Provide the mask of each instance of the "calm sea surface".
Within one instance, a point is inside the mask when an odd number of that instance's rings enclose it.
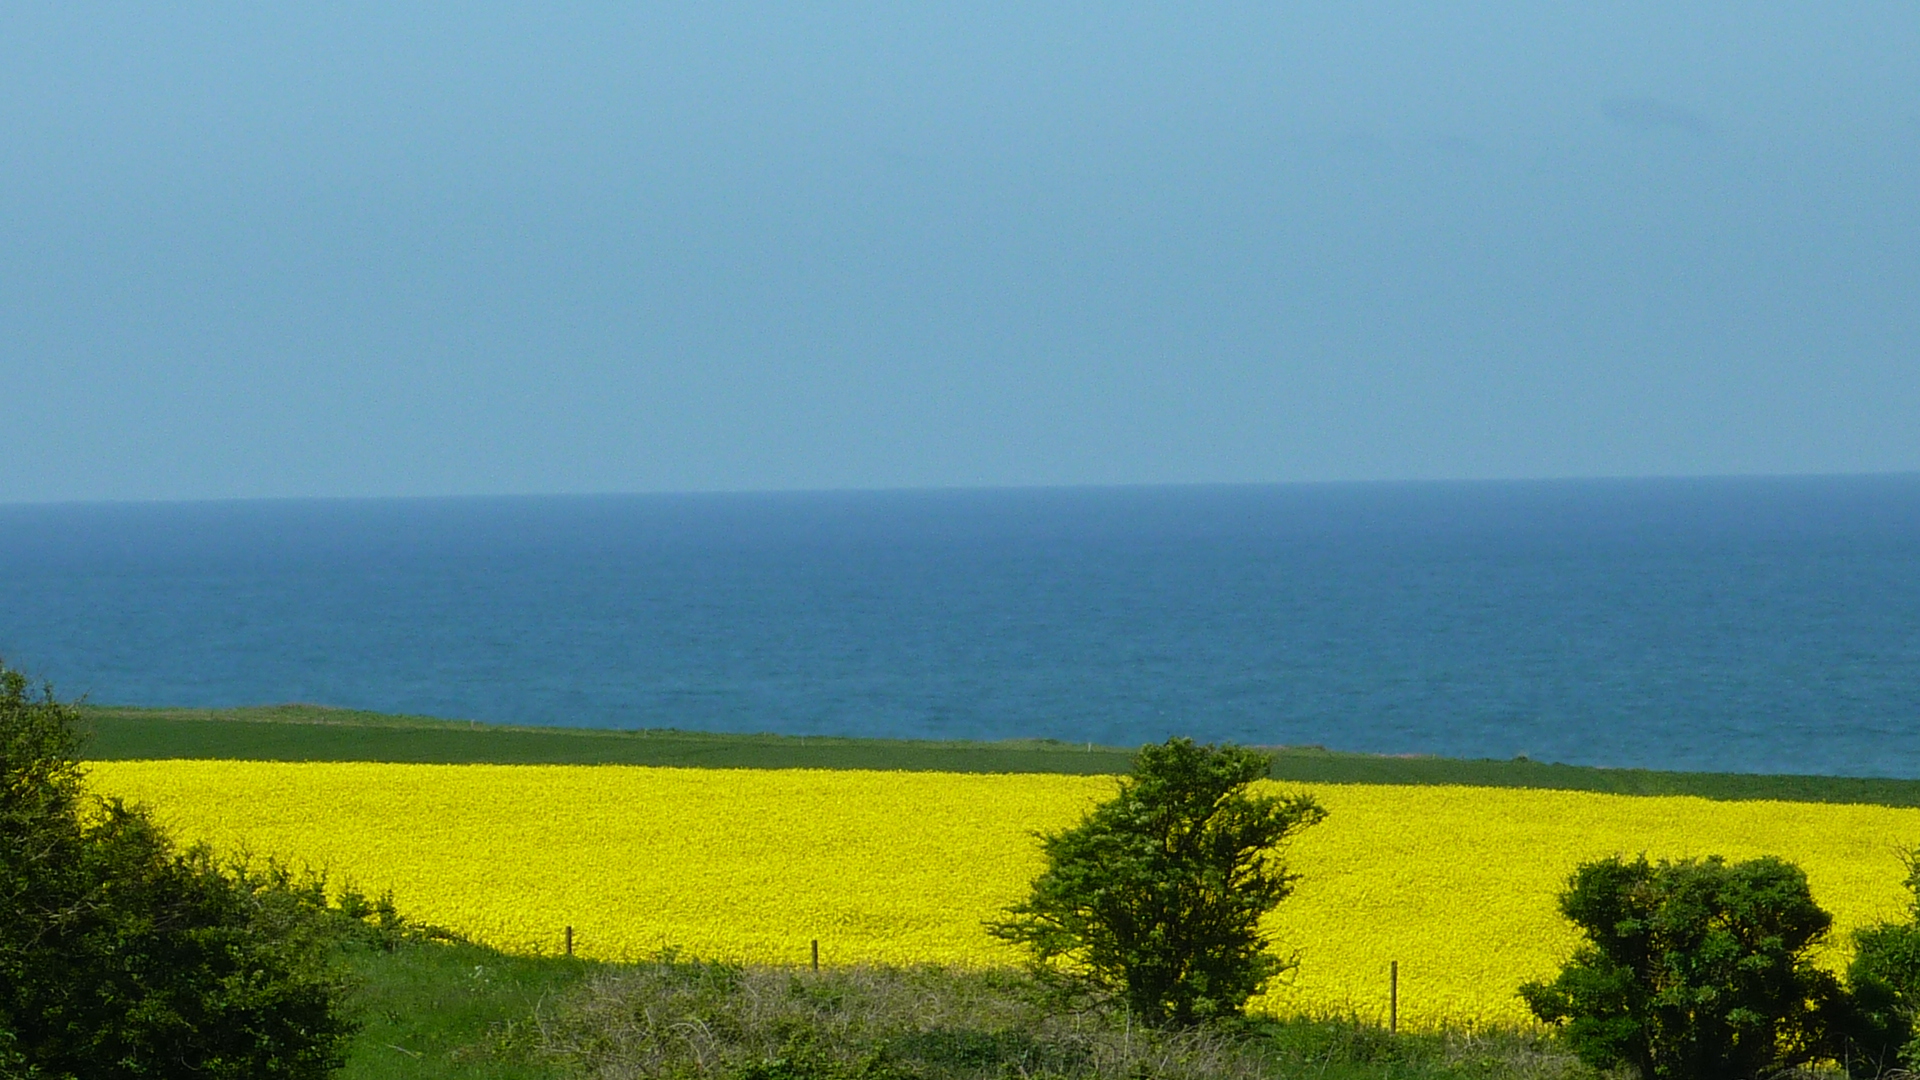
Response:
[[[1176,733],[1241,742],[1679,768],[1920,776],[1920,477],[1901,477],[18,506],[0,507],[0,657],[94,702],[209,706],[296,701],[519,723],[960,738],[1049,737],[1130,745]]]

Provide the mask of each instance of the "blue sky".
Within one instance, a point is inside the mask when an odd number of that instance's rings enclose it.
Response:
[[[1920,7],[1910,3],[1545,5],[1417,2],[1320,4],[193,5],[11,4],[0,10],[0,388],[0,501],[1920,470]]]

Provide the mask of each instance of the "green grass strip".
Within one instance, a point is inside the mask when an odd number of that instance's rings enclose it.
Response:
[[[634,731],[493,725],[298,705],[213,710],[86,706],[93,736],[88,756],[100,760],[189,758],[288,761],[361,761],[425,763],[614,764],[724,768],[799,768],[1081,774],[1118,774],[1128,770],[1131,749],[1042,739],[987,743],[703,733],[664,729]],[[1275,778],[1291,781],[1423,785],[1446,784],[1567,790],[1640,795],[1692,795],[1725,800],[1776,800],[1920,807],[1920,780],[1611,769],[1534,762],[1341,753],[1311,748],[1276,748]]]

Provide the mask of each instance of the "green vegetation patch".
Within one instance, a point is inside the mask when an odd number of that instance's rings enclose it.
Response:
[[[800,768],[1019,773],[1121,774],[1130,769],[1132,749],[1042,741],[983,743],[718,734],[672,730],[628,730],[511,726],[390,715],[298,705],[219,710],[144,709],[91,707],[86,711],[94,732],[88,756],[100,760],[188,758],[293,761],[352,761],[527,764],[613,764],[723,768]]]
[[[479,1080],[526,1080],[561,1075],[557,1062],[538,1057],[537,1014],[542,1005],[581,981],[596,965],[571,958],[511,956],[479,945],[459,943],[407,943],[389,951],[350,944],[342,948],[342,964],[350,987],[347,1009],[362,1025],[347,1046],[347,1061],[339,1080],[433,1080],[458,1077]]]
[[[668,1077],[695,1080],[1292,1080],[1301,1078],[1381,1080],[1597,1080],[1597,1075],[1538,1032],[1394,1034],[1354,1021],[1249,1019],[1184,1028],[1147,1027],[1124,1009],[1067,995],[1061,986],[1020,971],[874,966],[808,970],[685,962],[667,956],[653,962],[602,969],[556,999],[546,1011],[536,1055],[578,1076],[599,1078]]]
[[[677,1077],[694,1080],[1158,1080],[1598,1080],[1542,1031],[1398,1034],[1355,1020],[1262,1018],[1188,1031],[1146,1029],[1121,1012],[1071,1000],[1020,970],[875,967],[824,969],[745,967],[687,961],[670,954],[638,964],[603,964],[562,957],[512,957],[478,945],[408,941],[390,950],[353,943],[342,946],[352,1012],[363,1025],[350,1044],[340,1080],[387,1080]]]
[[[496,725],[298,705],[211,710],[87,706],[93,739],[87,756],[101,760],[186,758],[297,761],[542,764],[616,764],[718,768],[801,768],[1121,775],[1129,769],[1134,748],[1035,740],[984,743],[700,733],[667,729],[629,731]],[[1298,782],[1519,787],[1643,795],[1691,795],[1724,800],[1773,800],[1920,806],[1920,780],[1611,769],[1534,762],[1339,753],[1315,747],[1275,747],[1274,777]]]

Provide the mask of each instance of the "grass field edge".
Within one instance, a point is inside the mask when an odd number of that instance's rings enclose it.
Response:
[[[1039,739],[987,742],[877,739],[829,736],[509,725],[294,704],[220,709],[193,709],[82,705],[92,738],[87,757],[97,760],[207,759],[293,761],[370,761],[447,764],[615,764],[734,768],[807,768],[1086,775],[1113,775],[1127,772],[1132,748]],[[1920,779],[1661,771],[1539,762],[1340,752],[1317,747],[1264,747],[1275,755],[1274,778],[1294,782],[1444,785],[1583,791],[1631,795],[1692,795],[1712,799],[1920,806]]]

